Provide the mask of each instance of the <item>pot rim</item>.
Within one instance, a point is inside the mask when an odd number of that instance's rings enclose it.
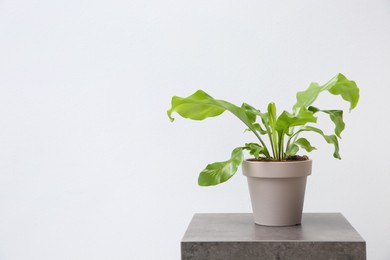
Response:
[[[267,178],[291,178],[306,177],[311,175],[312,165],[312,161],[313,160],[309,159],[304,161],[276,161],[272,162],[268,161],[252,161],[244,160],[242,164],[242,171],[243,175],[248,177]]]
[[[312,161],[312,159],[302,160],[295,160],[297,161],[290,160],[292,161],[286,160],[280,161],[276,160],[262,161],[253,160],[253,158],[248,158],[243,161],[250,163],[265,163],[280,164],[289,163],[287,164],[294,163],[303,163],[307,162]]]

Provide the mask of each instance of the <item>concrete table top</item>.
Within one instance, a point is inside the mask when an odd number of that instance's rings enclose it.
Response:
[[[230,213],[226,214],[195,214],[181,242],[182,252],[182,259],[204,260],[211,259],[215,260],[222,259],[227,260],[231,259],[246,260],[258,259],[287,260],[300,260],[311,259],[320,260],[324,259],[349,260],[353,259],[360,260],[366,259],[365,241],[340,213],[304,213],[301,225],[286,227],[270,227],[257,225],[253,222],[252,214],[240,213]]]

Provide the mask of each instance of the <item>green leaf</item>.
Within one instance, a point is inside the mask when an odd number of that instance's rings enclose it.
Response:
[[[251,126],[253,126],[253,130],[254,129],[260,133],[262,135],[268,134],[267,133],[267,131],[263,129],[259,123],[255,123]],[[252,130],[248,128],[243,132],[251,132]]]
[[[267,127],[269,126],[268,113],[269,112],[263,113],[260,112],[259,115],[261,118],[263,125]]]
[[[249,153],[255,157],[257,159],[258,159],[260,154],[264,154],[264,148],[258,144],[256,143],[248,143],[246,144],[245,145],[245,149],[249,150]]]
[[[320,92],[323,91],[319,85],[319,84],[314,82],[309,85],[309,87],[304,91],[298,92],[296,95],[297,102],[296,103],[293,107],[293,111],[296,112],[302,107],[306,107],[305,108],[312,104],[317,98]]]
[[[338,159],[341,159],[339,152],[339,145],[338,140],[336,135],[325,135],[322,130],[319,129],[311,126],[305,126],[305,127],[301,129],[297,132],[310,131],[315,132],[323,136],[327,143],[332,144],[333,144],[334,148],[334,151],[333,156]]]
[[[234,175],[244,159],[243,152],[243,147],[238,147],[233,150],[230,159],[226,161],[222,162],[218,162],[210,164],[200,173],[198,180],[198,184],[201,186],[210,186],[219,184],[224,182],[231,178]]]
[[[331,117],[330,118],[335,125],[335,133],[340,139],[341,137],[341,133],[344,129],[345,128],[345,124],[343,120],[343,111],[341,110],[321,110],[315,107],[310,106],[308,109],[314,113],[318,112],[322,112],[327,114]]]
[[[254,123],[256,124],[253,124],[254,129],[256,129],[259,133],[263,135],[267,134],[267,131],[261,127],[262,126],[258,123]]]
[[[309,141],[305,138],[298,138],[300,139],[296,140],[294,144],[296,144],[300,146],[300,147],[304,149],[308,152],[310,152],[314,150],[316,150],[316,148],[311,145]]]
[[[256,120],[257,115],[259,115],[259,111],[257,109],[246,103],[243,103],[241,107],[242,110],[246,112],[244,113],[247,115],[249,122],[254,123]]]
[[[196,120],[202,120],[210,117],[214,117],[219,115],[227,110],[233,114],[243,122],[256,136],[265,148],[265,144],[256,131],[253,125],[255,123],[256,117],[259,113],[259,111],[249,105],[244,103],[241,107],[235,105],[223,100],[219,100],[215,99],[206,93],[202,90],[199,90],[190,96],[185,98],[174,96],[171,102],[171,108],[167,112],[169,119],[173,121],[172,113],[176,112],[180,115],[185,118]],[[265,149],[267,154],[267,150]]]
[[[282,111],[284,112],[278,117],[276,124],[276,127],[277,131],[281,132],[288,133],[290,127],[297,126],[302,126],[310,122],[314,123],[318,120],[317,119],[314,115],[314,113],[310,111],[303,107],[304,108],[300,109],[296,115],[290,113],[286,111]]]
[[[217,101],[202,90],[199,90],[187,98],[178,97],[176,96],[172,97],[171,108],[167,112],[169,119],[173,121],[172,113],[176,112],[185,118],[196,120],[202,120],[209,117],[214,117],[219,115],[223,113],[226,109],[224,105]]]
[[[270,128],[273,130],[275,129],[276,121],[276,107],[275,103],[272,102],[268,104],[268,120]]]
[[[356,107],[359,100],[359,89],[354,81],[348,80],[343,74],[339,73],[324,85],[320,86],[316,83],[311,83],[307,89],[296,94],[297,101],[293,108],[294,113],[296,113],[303,107],[307,107],[313,103],[321,92],[326,90],[330,93],[334,95],[339,95],[346,101],[350,103],[350,110]]]
[[[248,104],[244,103],[243,103],[241,107],[245,112],[247,115],[250,122],[252,122],[252,129],[247,129],[244,131],[251,131],[255,130],[259,132],[259,133],[263,135],[267,133],[266,130],[263,129],[259,123],[256,123],[256,117],[261,115],[260,111],[253,107]]]
[[[168,117],[173,121],[172,113],[176,112],[180,115],[185,118],[196,120],[203,120],[210,117],[214,117],[219,115],[228,110],[236,116],[249,127],[252,131],[254,130],[252,126],[256,119],[253,109],[249,105],[245,104],[241,107],[235,105],[223,100],[217,100],[212,97],[206,93],[202,90],[199,90],[187,98],[185,98],[174,96],[171,103],[172,104],[171,108],[167,111]]]
[[[359,89],[354,81],[349,80],[342,74],[340,73],[337,75],[322,87],[324,90],[328,90],[331,94],[336,95],[341,95],[342,98],[346,101],[350,103],[350,110],[354,109],[356,106],[359,100]]]
[[[315,147],[311,146],[310,142],[305,138],[300,138],[297,140],[292,144],[287,147],[286,155],[288,156],[292,156],[296,154],[299,150],[299,146],[304,149],[308,152],[310,152],[316,149]]]
[[[286,153],[287,156],[292,156],[296,154],[299,150],[299,149],[298,145],[294,144],[292,144],[288,146]]]

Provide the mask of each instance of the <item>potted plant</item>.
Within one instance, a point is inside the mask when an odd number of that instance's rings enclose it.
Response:
[[[310,152],[316,148],[303,135],[308,132],[313,132],[323,137],[326,142],[334,146],[334,158],[341,159],[339,152],[339,140],[345,125],[343,118],[343,110],[325,110],[312,106],[319,94],[326,91],[334,95],[340,96],[344,101],[349,102],[349,111],[356,107],[359,99],[359,89],[354,81],[348,80],[343,74],[338,74],[325,84],[311,83],[307,89],[296,94],[296,103],[293,107],[291,112],[285,111],[277,115],[275,103],[271,102],[265,111],[261,111],[246,103],[238,106],[223,100],[215,99],[202,90],[197,91],[188,97],[172,97],[171,107],[167,112],[169,119],[173,121],[172,113],[176,112],[182,117],[195,120],[201,120],[211,117],[215,117],[226,111],[231,112],[246,125],[247,130],[253,133],[258,142],[248,143],[233,150],[230,158],[226,161],[209,164],[199,175],[198,182],[199,186],[208,186],[215,185],[225,182],[233,176],[242,163],[243,174],[247,177],[251,197],[255,223],[262,225],[277,226],[284,226],[300,224],[301,220],[307,176],[311,174],[312,161],[306,156],[296,155],[300,148]],[[319,128],[314,126],[317,121],[317,113],[325,113],[334,124],[334,134],[327,135]],[[244,160],[243,151],[247,151],[255,158]]]

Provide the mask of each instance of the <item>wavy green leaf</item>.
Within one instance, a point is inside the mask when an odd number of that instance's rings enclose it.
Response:
[[[259,123],[255,123],[251,126],[253,126],[253,130],[254,129],[262,135],[268,134],[267,133],[267,131],[263,129]],[[252,130],[248,128],[243,132],[251,132]]]
[[[345,128],[345,124],[343,120],[343,111],[341,110],[321,110],[315,107],[310,106],[308,109],[314,113],[321,112],[328,114],[330,117],[330,118],[335,125],[335,127],[334,131],[336,135],[340,138],[341,138],[341,133],[344,129]]]
[[[261,127],[262,126],[258,123],[254,123],[256,124],[253,124],[254,129],[256,129],[259,133],[263,135],[267,134],[267,131]]]
[[[292,144],[288,146],[286,151],[286,155],[289,156],[291,156],[296,155],[296,154],[299,150],[299,146],[295,144]]]
[[[332,94],[335,95],[341,95],[342,98],[346,101],[350,103],[350,110],[354,109],[356,106],[359,100],[359,89],[356,84],[355,81],[348,80],[343,74],[340,73],[337,75],[323,86],[322,85],[322,89],[327,90]]]
[[[248,126],[252,131],[252,124],[256,121],[256,116],[253,111],[249,105],[245,104],[241,107],[235,105],[223,100],[217,100],[212,97],[202,90],[198,90],[197,92],[188,97],[184,98],[175,96],[172,98],[171,107],[167,112],[169,119],[173,121],[172,113],[177,112],[181,116],[185,118],[196,120],[203,120],[210,117],[214,117],[219,115],[228,110],[236,116]]]
[[[207,165],[205,169],[199,174],[198,183],[201,186],[210,186],[219,184],[224,182],[231,178],[234,175],[244,159],[243,152],[243,147],[238,147],[233,150],[230,159],[226,161],[222,162],[218,162]]]
[[[257,109],[246,103],[243,103],[241,107],[242,110],[245,111],[246,116],[248,117],[248,121],[252,123],[253,124],[256,120],[257,115],[259,115],[259,111]]]
[[[339,95],[346,101],[350,103],[350,110],[356,107],[359,100],[359,89],[354,81],[348,80],[343,74],[339,73],[329,81],[321,87],[318,83],[311,83],[307,89],[296,94],[297,101],[293,108],[294,113],[296,113],[303,107],[307,107],[311,105],[317,98],[320,93],[327,90],[330,93],[334,95]]]
[[[297,133],[305,131],[311,131],[320,134],[325,139],[327,143],[332,144],[334,147],[334,151],[333,156],[338,159],[341,159],[339,152],[339,145],[338,140],[336,135],[325,135],[322,130],[319,129],[315,127],[309,126],[305,126],[304,128],[300,129]]]
[[[245,149],[248,150],[249,150],[250,155],[252,155],[257,159],[259,158],[260,154],[264,154],[264,147],[263,147],[256,143],[246,143],[245,145]]]
[[[294,142],[294,143],[298,145],[302,148],[306,150],[308,152],[310,152],[317,149],[316,148],[315,146],[314,148],[306,138],[299,138],[299,139]]]
[[[173,121],[172,113],[176,112],[183,117],[195,120],[202,120],[209,117],[214,117],[219,115],[223,113],[227,108],[221,103],[217,101],[202,90],[199,90],[186,98],[176,96],[172,97],[171,108],[167,112],[169,119]]]
[[[305,138],[300,138],[297,140],[292,144],[287,147],[286,155],[290,156],[294,155],[299,151],[299,147],[303,148],[304,149],[308,152],[310,152],[314,150],[316,150],[316,148],[311,145],[309,141]]]
[[[301,126],[311,122],[312,123],[316,123],[317,119],[312,111],[310,111],[303,107],[303,108],[299,110],[297,114],[292,114],[286,111],[282,111],[284,112],[278,117],[276,124],[276,127],[277,131],[281,132],[288,133],[290,127],[299,126]]]
[[[185,118],[196,120],[202,120],[211,117],[217,116],[221,114],[227,110],[233,114],[243,122],[256,136],[265,148],[265,145],[263,141],[256,131],[253,125],[255,123],[256,117],[259,111],[244,102],[241,107],[235,105],[223,100],[219,100],[215,99],[202,90],[198,90],[193,94],[186,98],[175,96],[172,99],[171,104],[171,108],[167,112],[169,119],[173,121],[172,113],[175,112],[181,116]],[[264,152],[268,153],[266,148]]]
[[[297,92],[296,97],[297,101],[293,108],[294,113],[295,113],[302,107],[306,108],[307,107],[313,103],[317,98],[319,94],[322,90],[318,83],[312,82],[307,89],[303,91]]]

